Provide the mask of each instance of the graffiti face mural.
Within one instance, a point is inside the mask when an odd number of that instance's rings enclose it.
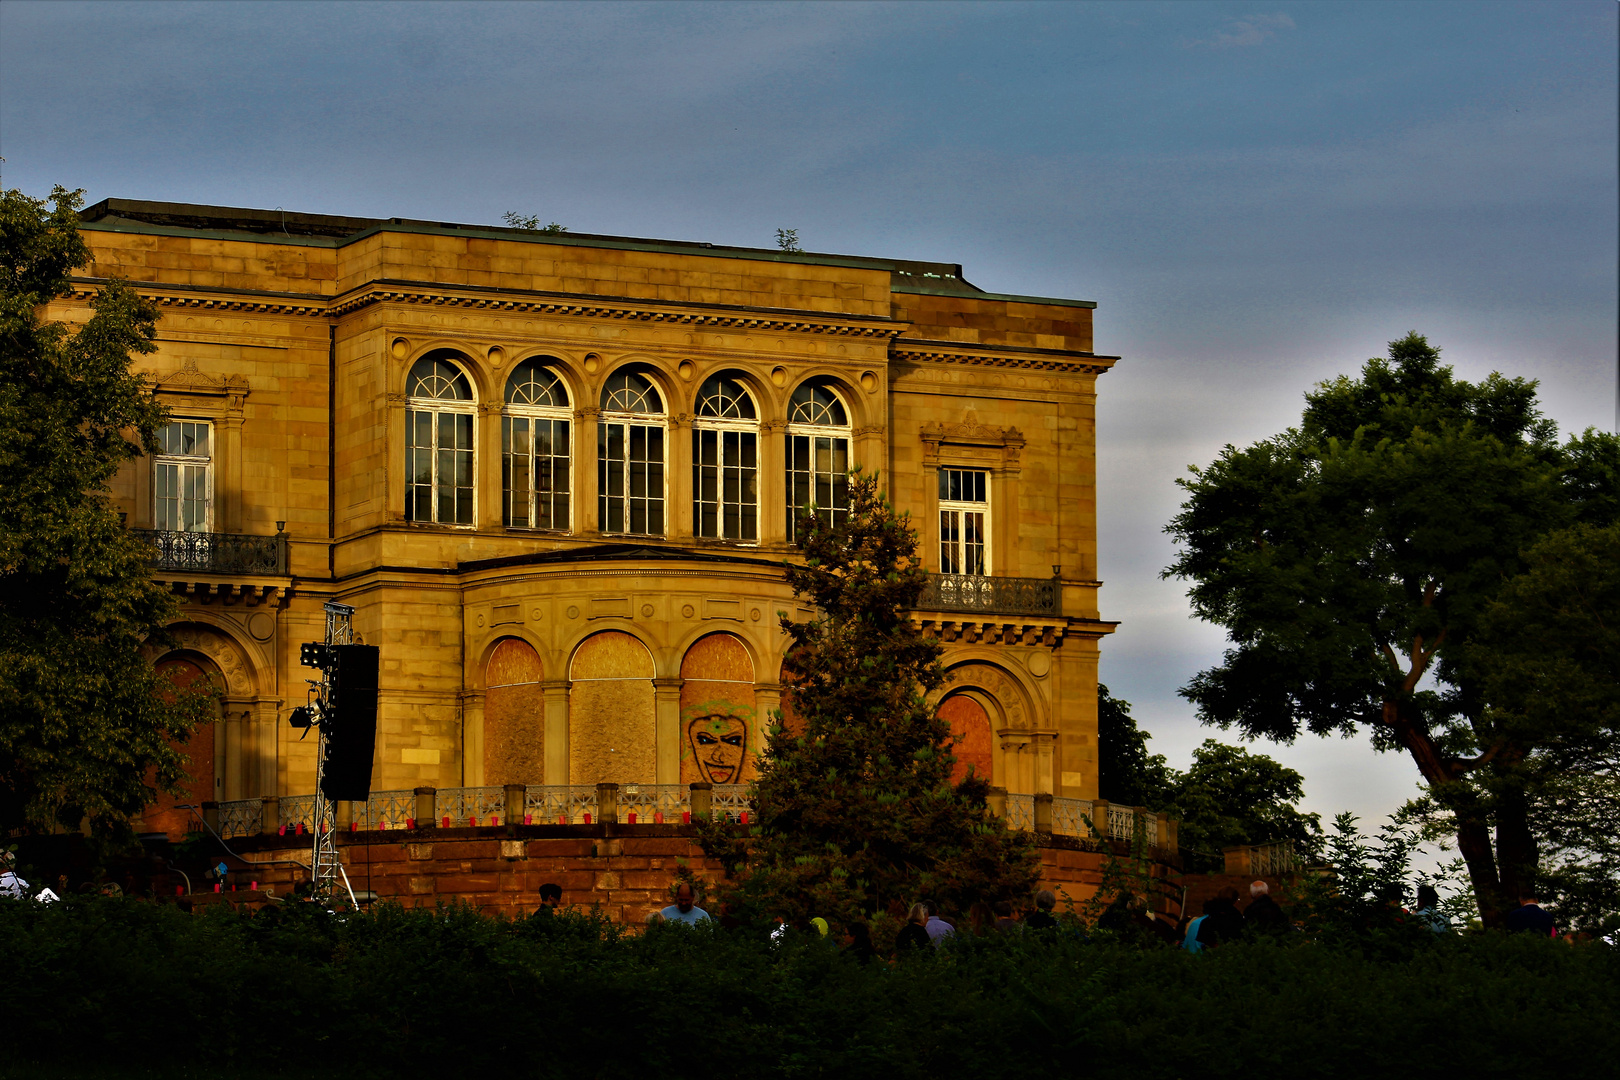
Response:
[[[756,747],[753,665],[740,640],[723,632],[710,634],[698,640],[687,652],[681,665],[681,783],[743,784],[753,779]]]
[[[715,784],[731,784],[741,782],[741,774],[746,754],[747,726],[743,719],[734,715],[713,714],[689,720],[687,726],[687,752],[702,780]]]

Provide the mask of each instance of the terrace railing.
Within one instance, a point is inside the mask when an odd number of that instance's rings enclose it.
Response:
[[[442,788],[432,792],[435,816],[432,822],[416,822],[417,794],[412,790],[374,791],[367,802],[349,807],[351,827],[368,831],[402,829],[417,825],[441,825],[447,817],[452,827],[502,824],[582,824],[599,820],[599,793],[596,785],[529,785],[522,791],[522,820],[507,821],[506,789],[498,786]],[[1085,838],[1093,835],[1093,825],[1109,839],[1134,843],[1139,835],[1149,845],[1159,843],[1160,815],[1145,809],[1107,804],[1105,820],[1098,820],[1100,808],[1089,800],[1055,797],[1050,800],[1052,833]],[[264,832],[314,830],[315,797],[283,796],[276,802],[280,819],[267,830],[261,820],[264,801],[256,799],[218,803],[218,831],[227,839]],[[624,784],[617,791],[617,821],[627,825],[633,813],[637,824],[680,823],[691,810],[691,793],[688,785]],[[1241,851],[1255,875],[1287,873],[1296,867],[1291,841],[1280,841],[1229,851],[1229,855]],[[711,812],[739,824],[752,811],[747,785],[714,785],[710,793]],[[1036,828],[1036,796],[1026,794],[1005,795],[1005,822],[1010,829],[1032,831]]]
[[[148,563],[150,569],[232,575],[261,575],[284,576],[288,573],[288,544],[284,533],[270,536],[239,534],[135,529],[131,531],[145,539],[151,547]]]
[[[1055,616],[1060,614],[1059,580],[1055,578],[1036,579],[969,575],[931,574],[915,607],[920,610],[985,614],[1038,615]]]

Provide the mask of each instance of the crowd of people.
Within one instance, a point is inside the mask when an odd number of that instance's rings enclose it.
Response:
[[[1283,936],[1297,929],[1263,879],[1250,883],[1248,902],[1240,907],[1240,891],[1229,884],[1204,903],[1198,916],[1184,911],[1178,923],[1166,915],[1152,911],[1147,898],[1122,891],[1101,913],[1095,928],[1141,944],[1177,947],[1196,954],[1239,940]],[[896,958],[927,955],[942,948],[958,931],[956,925],[941,917],[935,900],[923,899],[913,904],[893,943]],[[989,931],[1000,934],[1055,933],[1063,925],[1055,913],[1058,898],[1052,890],[1039,890],[1030,909],[1019,913],[1010,901],[1000,900],[990,905],[994,918]],[[699,905],[693,883],[683,879],[675,884],[672,903],[649,914],[648,922],[690,925],[712,922],[722,926],[736,920],[716,919]],[[1433,886],[1418,886],[1415,907],[1402,913],[1406,919],[1437,934],[1450,934],[1454,929]],[[1507,930],[1557,937],[1553,916],[1528,896],[1507,919]],[[879,956],[867,923],[853,922],[841,928],[842,949],[863,964]],[[560,885],[542,885],[537,919],[551,917],[563,898]],[[800,929],[824,938],[833,935],[827,919],[813,916]],[[792,928],[778,917],[770,937],[779,942]],[[1070,932],[1085,933],[1081,923],[1070,919]]]

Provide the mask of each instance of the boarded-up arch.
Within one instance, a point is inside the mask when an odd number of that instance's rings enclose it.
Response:
[[[543,667],[540,657],[526,641],[508,637],[497,644],[486,666],[486,695],[484,709],[484,782],[491,785],[518,784],[539,784],[544,782],[544,699],[542,687]]]
[[[680,777],[682,784],[705,781],[720,784],[742,783],[753,778],[753,758],[757,753],[754,696],[754,670],[752,661],[741,641],[729,633],[714,633],[701,638],[688,649],[681,664],[681,750]]]
[[[971,771],[986,781],[993,780],[993,741],[990,717],[984,706],[968,694],[956,693],[944,699],[938,708],[938,715],[949,723],[954,740],[953,752],[955,760],[952,777],[953,782],[959,782]]]
[[[604,782],[647,784],[656,783],[656,735],[653,656],[635,636],[617,631],[605,631],[588,637],[575,652],[570,669],[569,734],[570,782],[583,785]]]
[[[191,759],[178,796],[158,790],[156,802],[143,813],[144,831],[166,833],[173,840],[182,840],[187,832],[200,830],[199,818],[190,811],[177,808],[186,804],[199,807],[204,800],[217,800],[220,796],[215,757],[217,723],[205,721],[194,730],[187,742],[173,744]],[[160,682],[167,681],[182,693],[197,684],[222,686],[225,680],[213,663],[199,654],[170,653],[154,666]],[[155,768],[148,772],[147,783],[155,786]]]

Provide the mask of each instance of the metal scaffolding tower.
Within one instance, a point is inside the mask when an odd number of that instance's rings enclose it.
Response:
[[[320,902],[329,905],[338,889],[339,880],[351,904],[358,908],[358,904],[337,851],[335,806],[325,796],[323,785],[329,722],[334,718],[336,665],[329,662],[322,669],[320,681],[310,680],[318,689],[318,737],[312,861],[312,881],[314,897]],[[326,617],[325,644],[330,658],[332,646],[354,644],[352,624],[353,607],[328,601],[324,606]]]

